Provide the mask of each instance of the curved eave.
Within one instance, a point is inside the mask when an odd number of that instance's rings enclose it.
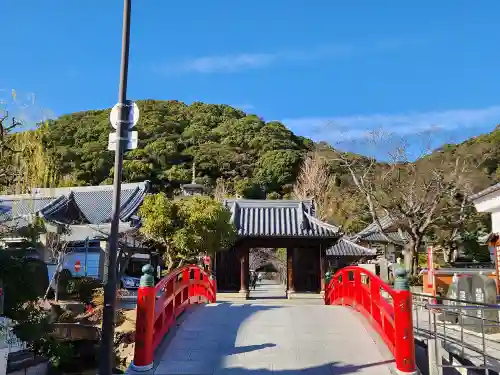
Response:
[[[145,197],[149,191],[149,184],[145,182],[145,184],[137,188],[134,194],[121,206],[120,211],[120,220],[123,222],[129,221],[133,215],[137,212]]]
[[[42,218],[48,221],[60,221],[57,217],[58,214],[66,210],[70,204],[72,199],[72,192],[68,195],[63,195],[55,199],[50,203],[46,206],[42,208],[39,212]]]
[[[340,228],[334,225],[329,224],[322,221],[306,213],[304,214],[307,219],[309,223],[309,231],[316,236],[325,237],[338,238],[342,236],[343,234]]]
[[[12,205],[7,205],[5,202],[1,201],[0,202],[0,214],[5,214],[10,213],[12,209]]]

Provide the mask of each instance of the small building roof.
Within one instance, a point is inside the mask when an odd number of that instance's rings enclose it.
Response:
[[[0,196],[0,201],[11,208],[7,215],[11,221],[29,217],[35,214],[39,214],[46,220],[66,224],[103,224],[111,221],[113,189],[112,185],[76,187],[46,189],[34,189],[31,194]],[[136,212],[150,188],[149,180],[142,183],[122,184],[121,193],[120,221],[127,222]]]
[[[326,250],[326,256],[356,256],[360,257],[365,256],[374,256],[377,254],[376,249],[370,249],[359,245],[345,238],[341,238],[335,245],[331,247]]]
[[[500,183],[498,183],[496,184],[491,186],[477,193],[470,196],[469,199],[472,201],[476,200],[494,192],[496,192],[500,190]]]
[[[248,237],[320,237],[337,238],[343,235],[339,227],[323,222],[314,217],[314,206],[312,201],[308,200],[263,200],[241,199],[227,199],[223,203],[232,212],[231,221],[236,227],[239,236]]]
[[[381,232],[379,227],[377,223],[373,222],[361,231],[355,235],[350,239],[353,241],[357,241],[362,240],[374,242],[387,242],[391,241],[395,243],[402,243],[406,242],[409,238],[408,233],[401,233],[398,231],[392,231],[385,234]],[[379,219],[380,225],[384,231],[389,230],[395,224],[393,219],[389,216],[385,216]]]

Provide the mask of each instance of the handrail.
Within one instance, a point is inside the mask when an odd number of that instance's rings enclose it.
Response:
[[[500,306],[496,305],[462,299],[424,295],[416,293],[412,296],[425,297],[420,300],[414,299],[413,318],[415,335],[422,341],[432,344],[433,350],[429,349],[429,358],[432,362],[434,367],[440,369],[451,368],[464,370],[471,369],[480,370],[481,373],[492,373],[491,369],[498,372],[500,364],[500,358],[498,354],[498,342],[493,334],[498,333],[498,314]],[[455,362],[443,362],[443,353],[440,348],[458,360]],[[443,300],[435,303],[436,299]]]
[[[413,296],[417,296],[427,298],[437,299],[443,301],[447,301],[465,304],[473,302],[474,305],[488,307],[498,308],[498,305],[494,304],[488,304],[486,303],[467,300],[458,299],[445,296],[435,296],[430,294],[412,293]]]
[[[212,303],[216,302],[216,291],[215,282],[208,273],[196,265],[187,265],[171,272],[162,279],[154,287],[153,282],[148,282],[148,275],[142,275],[141,280],[141,285],[138,291],[136,326],[136,342],[132,367],[136,371],[149,371],[153,365],[153,356],[154,352],[184,310],[193,304]]]
[[[394,289],[380,278],[364,268],[352,266],[340,269],[332,278],[325,289],[325,305],[344,305],[351,306],[362,314],[370,323],[383,340],[389,349],[393,353],[398,371],[405,374],[412,374],[416,372],[415,355],[415,350],[413,338],[412,307],[412,298],[409,290],[398,290]]]

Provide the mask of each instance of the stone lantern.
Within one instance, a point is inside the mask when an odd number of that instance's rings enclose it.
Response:
[[[181,185],[181,189],[184,196],[187,196],[202,195],[205,193],[205,189],[204,185],[196,183],[196,174],[195,163],[193,160],[192,171],[192,179],[191,183],[187,184]]]

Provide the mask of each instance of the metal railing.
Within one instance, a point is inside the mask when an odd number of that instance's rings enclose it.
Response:
[[[444,369],[449,368],[475,370],[482,374],[491,375],[500,371],[500,333],[499,316],[500,306],[444,297],[436,297],[425,294],[413,293],[413,323],[415,339],[427,344],[429,363],[429,375],[442,374]]]
[[[26,343],[17,337],[14,332],[14,327],[15,325],[10,319],[0,316],[0,345],[5,344],[8,348],[7,352],[11,353],[23,350],[27,347]]]

